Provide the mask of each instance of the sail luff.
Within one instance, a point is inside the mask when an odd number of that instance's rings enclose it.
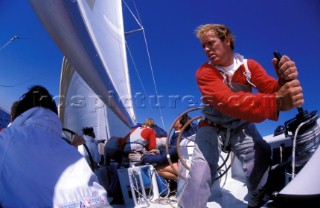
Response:
[[[64,115],[65,107],[67,104],[67,91],[69,87],[69,84],[73,74],[74,74],[74,70],[70,65],[68,61],[67,61],[65,57],[63,57],[62,66],[60,77],[59,99],[58,110],[58,114],[63,124],[64,122]],[[64,87],[61,87],[62,86]]]
[[[48,32],[61,50],[63,54],[67,57],[71,64],[90,87],[103,101],[121,120],[129,126],[134,124],[132,117],[120,99],[122,95],[119,95],[104,66],[101,55],[97,51],[89,34],[80,12],[78,4],[79,1],[49,0],[44,1],[40,0],[30,0],[30,2]],[[110,2],[108,1],[98,1],[101,2]]]
[[[126,51],[126,45],[124,35],[124,28],[122,10],[122,0],[115,0],[113,1],[96,1],[89,4],[83,1],[79,1],[79,6],[87,28],[95,47],[102,58],[101,60],[105,69],[110,76],[110,78],[120,96],[120,98],[123,102],[131,117],[135,120],[129,75]]]

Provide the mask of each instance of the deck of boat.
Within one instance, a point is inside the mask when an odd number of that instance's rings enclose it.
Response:
[[[240,180],[229,177],[225,182],[221,181],[221,189],[217,188],[217,185],[214,185],[212,191],[212,195],[209,200],[207,204],[207,208],[224,208],[228,207],[237,208],[243,208],[247,207],[247,199],[246,201],[247,189],[245,184]],[[172,208],[178,207],[177,200],[175,196],[165,198],[161,198],[149,201],[149,205],[144,207],[156,208],[165,208],[174,207]],[[120,204],[110,206],[117,208],[132,207],[132,205]],[[144,206],[134,206],[137,207],[142,207]],[[110,198],[111,203],[112,198]]]
[[[247,193],[247,188],[245,182],[245,178],[242,171],[240,167],[240,162],[236,159],[233,163],[231,169],[219,180],[214,183],[212,187],[212,192],[211,196],[208,201],[207,207],[212,208],[229,207],[238,208],[242,208],[247,207],[247,201],[246,197]],[[142,205],[135,205],[132,198],[129,198],[127,194],[124,197],[125,204],[121,204],[111,205],[116,208],[133,207],[159,207],[163,208],[170,207],[178,207],[178,201],[175,194],[168,197],[150,198],[147,203],[143,203]],[[119,176],[122,183],[129,183],[128,181],[124,182],[126,176]],[[124,168],[123,170],[125,173],[126,171]],[[110,202],[113,200],[110,198]]]
[[[233,157],[231,153],[231,155],[227,160],[226,165],[222,169],[226,170],[231,163],[231,167],[226,173],[223,177],[216,181],[212,187],[212,192],[211,196],[208,201],[207,206],[209,208],[220,208],[218,207],[226,208],[224,207],[240,208],[247,207],[247,191],[248,193],[247,187],[245,183],[246,180],[239,160],[236,157],[233,162],[231,162]],[[124,197],[126,203],[119,205],[111,205],[116,208],[131,207],[178,207],[178,201],[175,195],[168,197],[160,197],[155,199],[151,199],[146,203],[141,206],[134,204],[132,199],[128,199],[128,197]],[[268,141],[272,146],[276,146],[280,143],[288,142],[288,139],[284,137],[284,135],[266,137]],[[189,146],[192,141],[188,141],[188,144],[184,144],[186,148],[181,150],[184,155],[187,155],[184,158],[186,161],[192,157],[192,150],[193,148]],[[227,154],[223,153],[222,152],[220,164],[227,158]],[[184,181],[179,178],[178,183],[182,181],[182,184]],[[178,165],[183,169],[183,166]],[[129,178],[127,176],[122,178]],[[188,173],[183,173],[186,175]],[[110,202],[112,199],[110,197]],[[178,190],[179,193],[179,187]]]

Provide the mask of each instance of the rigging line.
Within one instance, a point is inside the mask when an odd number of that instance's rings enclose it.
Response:
[[[14,35],[8,42],[3,45],[0,49],[1,50],[7,46],[12,42],[15,40],[20,39],[20,37],[16,35]]]
[[[134,14],[125,1],[123,1],[123,2],[133,17],[138,25],[139,25],[141,29],[139,30],[143,30],[143,27],[139,21]],[[134,1],[133,2],[134,4]]]
[[[138,77],[140,83],[142,87],[143,91],[146,96],[147,97],[148,97],[148,93],[146,91],[144,86],[140,75],[137,68],[135,63],[131,52],[129,48],[128,44],[126,44],[127,50],[132,61],[133,65]],[[147,100],[148,104],[151,105],[150,101],[149,100],[148,98]]]
[[[143,92],[147,99],[146,99],[148,104],[151,106],[151,103],[149,98],[148,100],[149,96],[148,93],[147,93],[143,83],[141,77],[137,68],[133,57],[128,44],[127,45],[127,41],[126,43],[127,51],[129,55],[132,62],[134,68],[138,77],[141,87],[142,85]],[[153,108],[151,108],[151,109],[153,113]]]
[[[150,52],[149,54],[148,46],[145,33],[143,29],[143,34],[146,46],[147,54],[148,56],[150,69],[152,74],[152,78],[155,89],[156,97],[159,104],[159,108],[161,120],[164,128],[165,128],[165,126],[162,114],[162,110],[161,110],[159,97],[156,83],[154,76],[154,72],[153,67],[151,61]]]
[[[30,78],[18,83],[12,85],[8,85],[0,84],[0,87],[7,87],[5,88],[15,87],[21,85],[30,81],[40,76],[41,75],[42,75],[46,72],[42,72],[44,73],[41,73]]]
[[[152,78],[155,90],[157,100],[159,104],[158,106],[159,108],[160,116],[162,123],[162,124],[165,129],[165,125],[164,123],[162,110],[161,110],[159,98],[157,89],[156,80],[155,82],[153,67],[151,61],[150,53],[148,47],[148,45],[146,37],[145,30],[142,30],[144,39],[145,40],[145,44],[148,57],[149,64],[152,75]],[[143,28],[141,19],[134,0],[133,1],[133,2],[139,21],[138,21],[136,17],[132,14],[138,23],[141,27],[142,28]]]

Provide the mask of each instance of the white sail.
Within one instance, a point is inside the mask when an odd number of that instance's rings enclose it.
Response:
[[[49,33],[69,62],[88,85],[114,113],[118,117],[128,126],[133,126],[135,121],[128,71],[123,28],[123,24],[121,0],[114,0],[110,1],[102,0],[91,1],[87,0],[70,1],[60,0],[29,0],[38,16]]]
[[[125,136],[131,129],[123,123],[102,101],[85,82],[73,67],[69,64],[68,60],[64,57],[62,68],[60,83],[60,91],[59,116],[63,123],[63,127],[74,131],[81,135],[82,127],[93,127],[97,139],[108,140],[112,136]]]

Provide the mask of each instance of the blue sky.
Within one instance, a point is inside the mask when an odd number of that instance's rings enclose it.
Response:
[[[131,34],[127,38],[127,42],[145,88],[151,99],[151,106],[142,106],[137,103],[135,109],[138,122],[142,122],[148,117],[154,118],[159,125],[163,128],[160,116],[164,119],[165,129],[168,130],[176,116],[191,107],[199,106],[201,102],[194,75],[198,67],[207,60],[198,40],[194,37],[194,31],[197,26],[208,23],[220,23],[228,25],[235,35],[235,51],[248,58],[257,60],[273,77],[275,73],[271,61],[275,48],[295,61],[299,71],[299,79],[303,88],[305,103],[302,107],[309,111],[315,110],[319,111],[320,94],[316,86],[320,72],[318,61],[320,53],[320,0],[270,0],[266,1],[246,0],[226,0],[222,1],[206,0],[164,0],[160,1],[140,0],[135,0],[141,22],[144,27],[156,84],[156,94],[142,33]],[[1,27],[0,44],[0,106],[9,110],[12,102],[20,97],[31,85],[40,84],[44,86],[54,95],[58,95],[61,64],[63,55],[46,32],[27,1],[19,1],[1,0],[0,5],[0,23]],[[286,112],[282,112],[278,122],[266,121],[257,125],[262,135],[270,134],[279,125],[292,118],[297,114],[297,109]],[[133,96],[143,91],[131,60],[128,55]],[[128,11],[124,9],[125,30],[129,31],[138,27],[134,22]],[[160,108],[158,108],[153,97],[157,94],[160,98]],[[14,35],[21,37],[6,45]],[[132,0],[126,0],[130,6],[134,10]]]

